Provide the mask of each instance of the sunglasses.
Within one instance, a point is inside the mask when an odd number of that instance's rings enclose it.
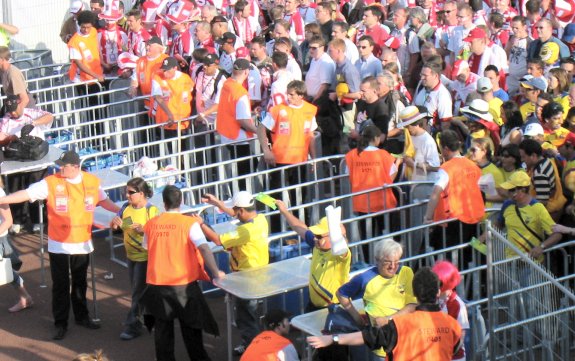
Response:
[[[127,194],[129,195],[133,195],[137,193],[139,193],[139,191],[131,190],[127,190]]]

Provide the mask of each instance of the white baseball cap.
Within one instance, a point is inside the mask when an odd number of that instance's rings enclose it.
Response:
[[[74,1],[71,6],[69,10],[70,13],[72,14],[76,14],[84,9],[84,5],[82,1]]]
[[[254,201],[253,196],[250,192],[246,191],[241,191],[234,195],[233,200],[232,198],[233,207],[246,208],[254,206]]]
[[[544,135],[544,130],[541,124],[537,123],[529,123],[525,128],[524,136],[531,136]]]
[[[490,79],[486,77],[481,77],[477,82],[477,91],[481,93],[485,93],[492,90],[493,88],[492,84]]]

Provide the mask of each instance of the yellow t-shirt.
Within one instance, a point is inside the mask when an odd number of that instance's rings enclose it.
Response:
[[[564,143],[564,139],[566,138],[570,131],[567,129],[562,127],[558,127],[560,128],[554,130],[549,133],[545,134],[544,137],[545,142],[549,142],[551,144],[555,147],[559,147],[560,146]]]
[[[266,218],[263,214],[259,214],[250,221],[239,225],[235,231],[220,235],[220,240],[224,248],[231,250],[230,261],[230,266],[233,271],[239,271],[269,264],[269,249],[268,244],[269,226]]]
[[[493,117],[494,121],[498,126],[502,126],[503,122],[501,118],[501,106],[504,102],[502,100],[496,97],[493,98],[493,99],[488,102],[489,106],[489,111]]]
[[[336,294],[337,290],[348,280],[351,261],[351,253],[349,250],[344,256],[334,256],[330,250],[324,251],[314,247],[312,254],[312,260],[310,270],[309,290],[310,296],[310,300],[315,307],[325,307],[332,303],[339,303]]]
[[[362,297],[365,305],[365,311],[369,316],[371,324],[375,325],[375,318],[389,316],[394,314],[410,303],[416,304],[417,301],[413,293],[412,284],[414,274],[411,268],[407,266],[401,266],[397,273],[391,278],[384,278],[379,273],[376,266],[363,273],[354,277],[354,278],[340,288],[339,292],[342,296],[353,299]],[[373,352],[380,357],[386,356],[382,348]]]
[[[506,201],[502,208],[500,222],[506,226],[508,239],[521,250],[527,253],[533,248],[541,244],[541,241],[530,231],[525,227],[517,214],[515,204],[511,201]],[[528,205],[518,208],[523,220],[543,241],[548,235],[552,234],[552,227],[555,223],[547,210],[543,204],[533,199]],[[511,257],[515,256],[515,252],[507,248],[505,252],[507,257]],[[542,257],[538,261],[543,261]]]
[[[535,112],[535,106],[533,103],[529,102],[528,102],[520,106],[520,112],[522,116],[523,120],[523,122],[525,122],[529,114]]]
[[[130,205],[128,205],[119,216],[123,219],[124,245],[126,250],[127,258],[132,261],[140,262],[147,261],[148,257],[148,251],[142,247],[143,236],[133,230],[128,228],[129,225],[134,224],[140,224],[144,226],[146,222],[160,214],[159,209],[153,205],[141,207],[137,209]]]

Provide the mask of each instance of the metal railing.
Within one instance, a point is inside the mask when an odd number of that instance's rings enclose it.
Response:
[[[529,257],[508,240],[504,231],[494,228],[488,223],[486,227],[488,234],[487,241],[488,251],[487,258],[489,334],[487,353],[483,360],[572,360],[575,355],[571,346],[575,336],[575,327],[573,321],[575,306],[575,295],[569,285],[574,275],[566,276],[558,279],[542,264]],[[518,256],[508,257],[505,250],[512,250]]]

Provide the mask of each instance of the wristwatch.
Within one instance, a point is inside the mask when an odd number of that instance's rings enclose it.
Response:
[[[333,343],[337,345],[338,343],[339,345],[339,335],[332,335],[332,339]]]

